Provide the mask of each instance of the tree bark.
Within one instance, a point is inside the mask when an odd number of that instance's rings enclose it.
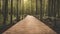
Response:
[[[11,0],[11,7],[10,18],[10,24],[12,24],[12,19],[13,7],[13,0]]]
[[[40,18],[41,20],[43,16],[42,11],[42,0],[40,0]]]

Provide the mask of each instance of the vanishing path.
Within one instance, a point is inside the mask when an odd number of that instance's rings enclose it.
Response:
[[[56,32],[54,31],[42,22],[35,18],[36,17],[30,16],[28,15],[27,17],[16,24],[3,33],[4,34],[56,34]]]

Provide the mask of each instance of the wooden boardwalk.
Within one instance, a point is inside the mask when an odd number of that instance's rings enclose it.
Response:
[[[35,18],[35,17],[28,15],[27,17],[16,24],[7,30],[3,33],[1,34],[58,34],[50,28],[42,22]]]

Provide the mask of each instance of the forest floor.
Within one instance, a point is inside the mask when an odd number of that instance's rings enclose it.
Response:
[[[32,16],[28,15],[28,16],[19,22],[17,23],[13,26],[7,30],[3,33],[1,34],[57,34],[55,31],[45,24],[39,20]]]

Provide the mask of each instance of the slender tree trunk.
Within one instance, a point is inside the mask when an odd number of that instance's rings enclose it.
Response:
[[[6,16],[6,20],[8,20],[8,0],[5,0],[5,10],[6,14],[5,12]]]
[[[13,0],[11,0],[11,7],[10,18],[10,24],[12,24],[12,18],[13,6]]]
[[[50,7],[51,5],[50,12],[50,17],[51,17],[55,16],[53,15],[54,11],[54,6],[53,2],[55,1],[51,0],[50,4],[51,2]]]
[[[4,0],[6,1],[3,0],[3,1],[4,5],[2,10],[4,11],[2,11],[4,19],[3,21],[3,25],[6,25],[6,22],[8,14],[8,0]]]
[[[51,2],[53,1],[49,0],[48,1],[48,17],[51,17]]]
[[[19,12],[20,18],[21,18],[21,0],[20,1],[20,14]],[[20,20],[21,20],[21,19],[20,19]]]
[[[31,14],[33,14],[32,7],[32,0],[31,1]]]
[[[33,3],[34,0],[31,0],[31,13],[33,16],[34,12],[33,14],[34,10],[33,11],[34,8],[34,3],[33,5],[34,1]]]
[[[53,13],[54,17],[54,22],[56,27],[56,0],[54,0],[53,4],[54,6],[53,5],[54,9],[54,15]]]
[[[60,0],[59,1],[59,8],[58,15],[60,19]]]
[[[40,0],[40,18],[41,20],[43,16],[42,11],[42,0]]]
[[[0,17],[1,15],[1,0],[0,1]]]
[[[18,0],[17,1],[17,15],[16,19],[17,17],[17,23],[19,21],[19,17],[18,8]]]
[[[37,8],[38,10],[37,5],[38,5],[37,2],[39,0],[36,0],[36,16],[38,12]]]
[[[22,6],[22,18],[23,20],[24,9],[24,0],[21,0],[22,4],[21,2]]]
[[[59,0],[57,0],[57,8],[58,18],[59,16],[59,3],[60,5]]]
[[[5,0],[2,0],[3,4],[2,6],[2,10],[3,20],[3,26],[5,22],[5,8],[4,10],[5,6]]]

